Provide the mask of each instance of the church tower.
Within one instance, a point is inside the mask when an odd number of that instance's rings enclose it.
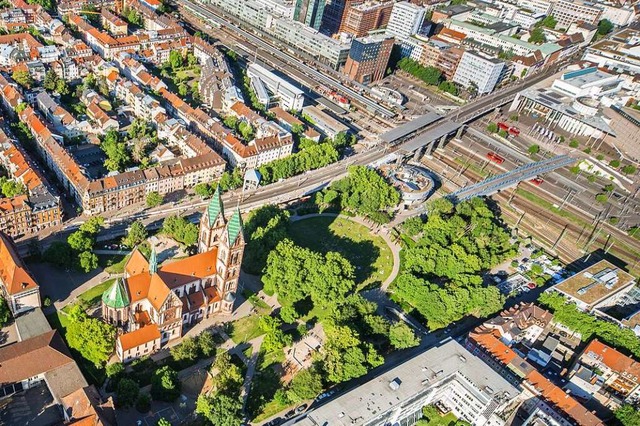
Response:
[[[219,187],[218,187],[210,201],[208,206],[201,218],[200,225],[199,235],[198,252],[201,253],[209,251],[218,245],[221,238],[224,232],[226,223],[224,216],[224,210]]]
[[[243,232],[242,218],[238,208],[232,216],[226,225],[218,246],[218,250],[216,266],[220,291],[223,299],[222,310],[228,313],[232,311],[236,293],[238,289],[238,284],[245,243]]]

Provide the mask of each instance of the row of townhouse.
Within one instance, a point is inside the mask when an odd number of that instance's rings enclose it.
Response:
[[[227,110],[237,101],[244,102],[244,99],[240,91],[234,82],[233,75],[223,54],[217,49],[198,36],[193,39],[193,52],[201,66],[200,83],[198,87],[203,103],[218,112]]]
[[[163,165],[157,169],[134,170],[90,181],[76,161],[54,137],[43,121],[30,106],[19,113],[20,119],[26,124],[36,141],[36,146],[48,169],[52,170],[65,189],[88,214],[94,214],[106,211],[118,210],[130,205],[143,202],[148,192],[157,191],[164,194],[200,183],[213,181],[224,172],[225,161],[195,135],[183,136],[188,146],[192,147],[191,152],[197,154],[189,158],[181,158],[169,165]],[[5,79],[0,79],[3,103],[8,111],[14,111],[18,104],[25,102],[19,92]],[[163,121],[157,114],[156,119]]]
[[[0,163],[8,172],[12,179],[26,187],[27,193],[11,197],[0,198],[0,230],[14,238],[22,235],[26,235],[48,227],[60,225],[62,214],[59,199],[52,191],[41,172],[20,145],[16,143],[0,128]]]

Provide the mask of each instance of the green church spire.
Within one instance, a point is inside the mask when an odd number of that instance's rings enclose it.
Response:
[[[227,225],[228,238],[229,242],[229,246],[232,246],[242,231],[242,225],[243,227],[240,211],[238,208],[234,212]]]
[[[115,282],[103,293],[102,298],[103,303],[108,306],[116,309],[123,308],[129,305],[129,300],[122,278],[117,278]]]
[[[220,188],[218,184],[208,206],[207,212],[208,214],[209,226],[212,227],[218,215],[220,214],[224,216],[223,204],[222,201]]]
[[[158,262],[157,255],[155,249],[156,248],[152,248],[149,261],[149,271],[151,275],[157,273],[158,267]]]

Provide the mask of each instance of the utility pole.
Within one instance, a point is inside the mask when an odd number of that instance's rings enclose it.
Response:
[[[564,236],[568,227],[568,225],[565,225],[559,236],[555,242],[552,247],[552,250],[556,250],[555,249],[561,240]]]

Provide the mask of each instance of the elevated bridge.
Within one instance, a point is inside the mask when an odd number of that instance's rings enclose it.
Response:
[[[537,162],[527,164],[519,167],[511,171],[491,177],[485,180],[463,188],[446,196],[450,200],[455,204],[477,196],[485,196],[490,195],[504,189],[514,186],[523,181],[532,179],[539,175],[573,164],[577,160],[567,155],[563,155]]]

